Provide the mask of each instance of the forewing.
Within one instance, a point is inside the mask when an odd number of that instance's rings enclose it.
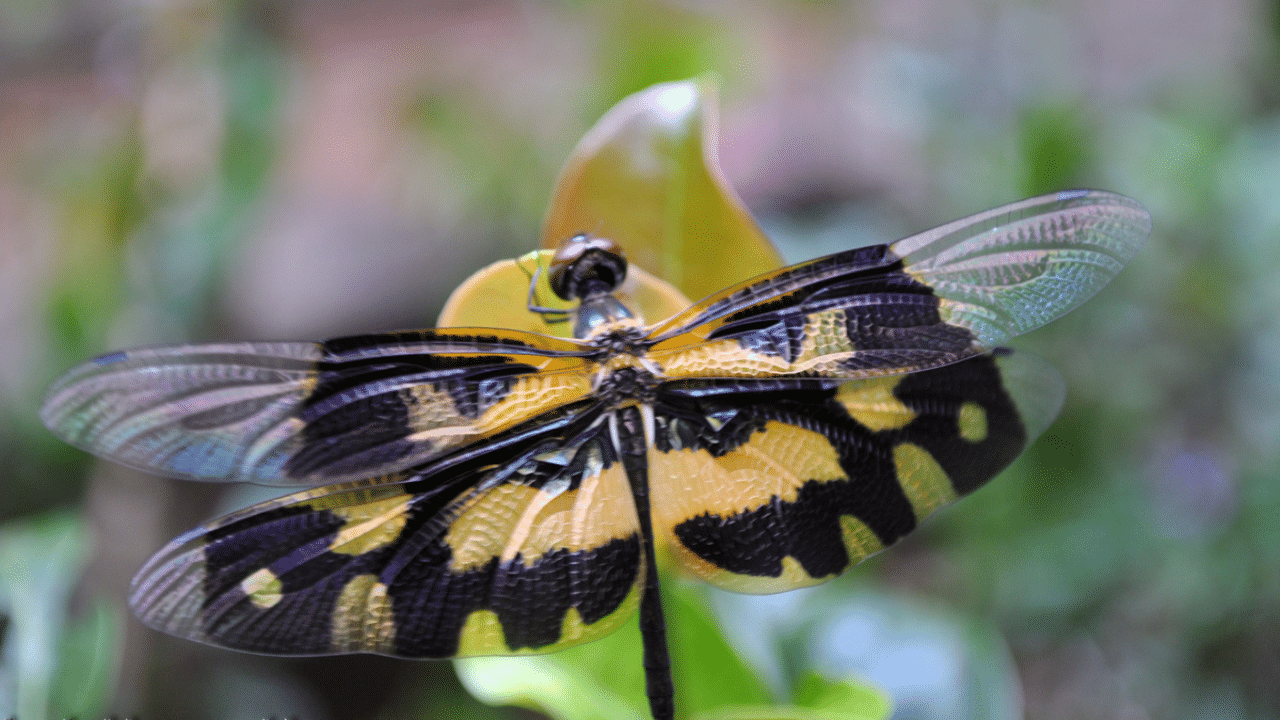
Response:
[[[1063,398],[1063,385],[1055,370],[1032,357],[1003,350],[929,371],[860,381],[786,380],[764,381],[693,381],[672,384],[659,395],[649,462],[656,542],[668,542],[679,565],[719,587],[741,592],[778,592],[825,581],[903,537],[936,509],[978,488],[1004,469],[1055,416]]]
[[[91,360],[60,377],[48,391],[41,413],[46,426],[67,442],[98,455],[149,472],[190,479],[243,481],[282,485],[316,484],[386,474],[414,466],[474,440],[485,438],[557,406],[579,400],[591,390],[584,370],[583,347],[577,343],[514,331],[451,329],[347,337],[316,343],[253,343],[168,346],[117,352]]]
[[[167,633],[225,647],[270,654],[307,655],[364,652],[406,657],[442,657],[550,652],[609,634],[636,608],[645,571],[635,507],[628,484],[595,409],[586,408],[504,434],[482,448],[458,454],[425,469],[373,483],[359,482],[308,490],[235,513],[182,536],[154,557],[135,579],[130,604],[145,624]]]
[[[889,375],[942,366],[990,350],[1012,337],[1053,320],[1095,294],[1138,252],[1150,229],[1150,216],[1133,200],[1106,192],[1072,191],[1031,199],[976,215],[897,242],[848,251],[785,268],[714,295],[650,331],[651,358],[670,377],[762,377],[785,374],[854,379]]]

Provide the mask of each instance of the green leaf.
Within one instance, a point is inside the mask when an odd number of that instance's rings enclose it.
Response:
[[[4,638],[0,682],[0,717],[38,718],[59,716],[99,714],[113,681],[119,649],[118,620],[108,606],[100,605],[78,622],[71,622],[67,614],[71,591],[89,555],[89,542],[80,518],[72,514],[56,513],[9,524],[0,530],[0,609],[10,620]]]
[[[796,704],[788,706],[748,706],[734,707],[728,706],[696,716],[695,720],[885,720],[891,715],[892,705],[886,696],[874,689],[852,680],[832,680],[810,673],[795,688]]]
[[[519,657],[486,657],[461,659],[453,661],[460,680],[473,696],[490,705],[514,705],[540,711],[557,720],[643,720],[649,716],[644,690],[640,636],[637,623],[632,622],[617,632],[601,640],[550,655]]]
[[[537,658],[474,658],[457,661],[459,676],[466,688],[477,698],[492,705],[514,705],[538,710],[557,720],[607,720],[611,718],[643,720],[645,712],[627,699],[595,683],[589,678],[574,672],[571,667]]]
[[[815,709],[792,706],[762,706],[760,707],[745,707],[727,708],[706,714],[697,716],[694,720],[882,720],[889,716],[882,714],[869,714],[857,711],[849,712],[836,709]]]
[[[815,673],[808,673],[800,680],[792,692],[797,705],[835,714],[879,719],[888,717],[892,710],[892,704],[887,696],[873,687],[850,680],[831,680]]]
[[[770,701],[769,695],[760,679],[739,657],[728,643],[692,584],[688,582],[671,581],[665,585],[664,600],[672,658],[677,707],[690,716],[729,705],[764,704]]]
[[[121,624],[119,615],[113,606],[104,601],[98,601],[83,617],[71,622],[65,627],[60,647],[60,658],[57,677],[53,683],[51,703],[57,717],[92,717],[106,706],[115,679],[121,642]]]

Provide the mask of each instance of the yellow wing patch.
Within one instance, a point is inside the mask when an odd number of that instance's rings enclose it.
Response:
[[[917,519],[922,519],[940,507],[954,500],[958,497],[948,476],[936,459],[926,450],[920,446],[909,442],[905,442],[894,446],[893,455],[899,481],[915,512]]]
[[[969,442],[976,443],[984,441],[988,436],[989,431],[986,410],[979,404],[971,400],[962,404],[959,411],[958,425],[960,437]]]
[[[857,349],[848,337],[846,313],[841,309],[808,314],[795,354],[789,356],[765,352],[746,346],[737,339],[720,339],[702,342],[691,342],[699,338],[696,333],[681,335],[671,341],[657,343],[650,354],[651,358],[660,365],[667,376],[673,378],[724,377],[763,377],[800,373],[811,373],[858,377],[858,373],[843,369],[842,362],[851,356]]]
[[[400,392],[407,415],[406,441],[430,446],[433,457],[452,449],[491,436],[538,415],[549,408],[566,405],[588,396],[592,390],[591,377],[595,367],[576,358],[557,360],[568,369],[557,369],[522,375],[492,399],[476,397],[478,416],[462,414],[455,397],[446,390],[427,384],[415,385]]]
[[[240,589],[257,608],[268,609],[272,607],[282,599],[282,586],[280,580],[270,569],[261,568],[244,579],[240,584]]]
[[[486,410],[477,423],[477,428],[487,434],[495,433],[552,408],[568,404],[589,395],[592,389],[590,376],[584,372],[557,372],[538,374],[522,377],[514,383],[509,393],[498,403]]]
[[[395,651],[395,623],[387,587],[373,574],[361,574],[354,577],[346,584],[338,598],[333,615],[330,642],[334,652],[374,652],[390,654]]]
[[[764,377],[788,372],[791,365],[783,357],[754,352],[742,347],[735,339],[711,341],[697,345],[669,350],[655,349],[649,357],[660,366],[667,377],[677,378],[718,377]]]
[[[501,621],[497,614],[490,610],[475,610],[469,614],[459,634],[458,657],[497,655],[507,655],[512,653],[506,642]]]
[[[388,545],[398,539],[406,521],[410,497],[401,492],[393,496],[366,503],[335,508],[330,511],[346,522],[331,542],[329,548],[331,552],[349,555],[360,555]]]
[[[902,402],[894,393],[904,376],[899,375],[842,384],[838,390],[835,399],[841,404],[851,417],[872,431],[897,430],[905,427],[917,417],[917,413]]]
[[[669,531],[675,524],[699,514],[730,515],[757,508],[775,500],[794,501],[799,488],[807,481],[844,478],[834,450],[823,435],[782,423],[769,423],[748,442],[717,458],[702,449],[685,449],[662,453],[652,448],[649,453],[649,472],[655,532]]]
[[[618,464],[602,470],[597,459],[594,474],[585,474],[577,489],[570,489],[567,483],[549,483],[541,488],[518,484],[506,484],[478,493],[464,503],[443,539],[452,551],[451,569],[461,571],[482,567],[497,558],[501,562],[511,562],[518,556],[526,564],[531,564],[552,550],[581,551],[599,547],[612,540],[625,538],[636,532],[638,521],[625,474]]]
[[[856,564],[866,558],[884,549],[885,545],[867,525],[850,515],[841,515],[839,521],[843,540],[850,554],[850,564]]]

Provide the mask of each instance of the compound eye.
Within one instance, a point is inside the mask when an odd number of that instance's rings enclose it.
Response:
[[[579,234],[561,243],[549,264],[549,284],[558,297],[565,300],[581,299],[588,296],[610,293],[622,283],[626,276],[627,264],[620,247],[610,239]]]

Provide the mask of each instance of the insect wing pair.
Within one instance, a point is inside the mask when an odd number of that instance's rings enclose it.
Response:
[[[722,291],[655,325],[644,326],[612,295],[627,270],[619,255],[600,242],[568,255],[555,286],[578,284],[575,340],[509,330],[453,328],[349,337],[314,343],[233,343],[160,347],[107,354],[70,371],[51,387],[41,415],[51,430],[72,444],[125,465],[172,477],[306,487],[293,494],[233,513],[182,535],[156,555],[134,579],[130,604],[145,624],[168,633],[232,649],[291,655],[371,652],[408,658],[549,652],[605,636],[640,610],[654,717],[671,717],[671,688],[653,560],[655,543],[669,549],[678,566],[720,587],[742,592],[776,592],[823,582],[899,539],[937,508],[977,488],[1007,466],[1056,415],[1064,390],[1055,371],[1034,358],[999,348],[1007,339],[1051,321],[1093,295],[1137,252],[1150,230],[1150,218],[1135,201],[1102,191],[1071,191],[1004,206],[894,243],[843,252],[784,268]]]

